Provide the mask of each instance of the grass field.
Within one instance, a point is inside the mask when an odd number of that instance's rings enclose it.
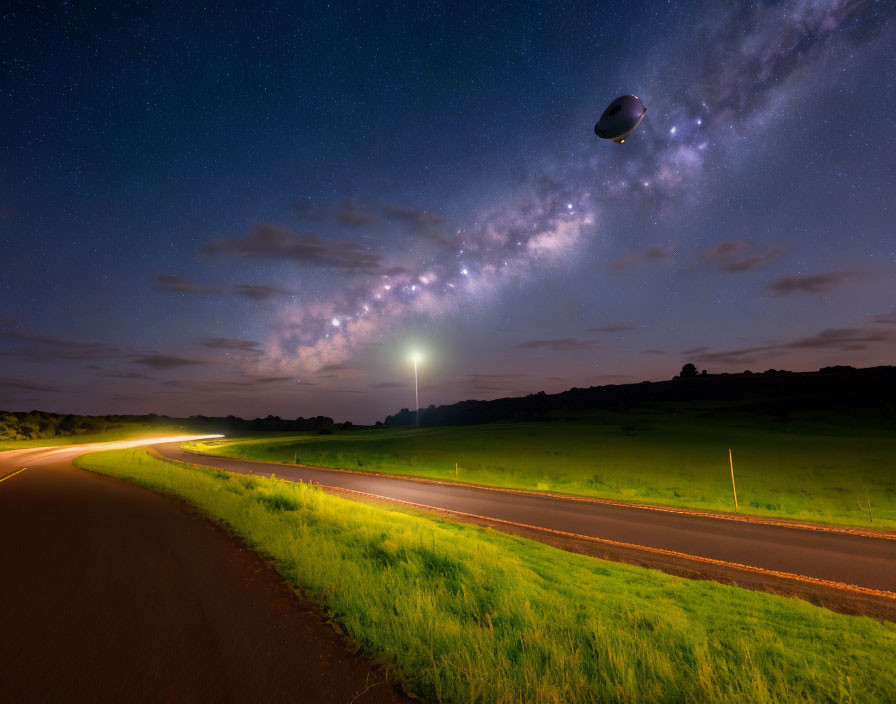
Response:
[[[550,422],[342,432],[331,435],[296,435],[195,442],[187,447],[219,455],[444,479],[521,489],[539,490],[724,511],[734,511],[728,453],[732,449],[741,512],[778,517],[896,529],[896,433],[881,428],[863,433],[815,429],[784,433],[745,423],[737,425],[695,419],[644,415],[606,418],[603,422],[581,423]]]
[[[76,460],[79,466],[178,496],[226,524],[274,562],[285,577],[318,601],[374,659],[387,666],[407,690],[432,702],[695,702],[718,703],[891,702],[896,688],[896,625],[832,613],[805,602],[588,558],[494,531],[416,513],[357,503],[329,495],[314,487],[190,467],[150,457],[143,449],[88,454]]]
[[[128,424],[121,427],[115,428],[102,432],[66,435],[61,435],[49,438],[22,440],[0,440],[0,451],[55,446],[81,444],[97,442],[108,442],[143,437],[157,437],[177,435],[184,435],[186,431],[181,427],[161,427],[157,425]]]

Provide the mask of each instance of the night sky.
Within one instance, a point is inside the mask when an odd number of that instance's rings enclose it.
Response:
[[[12,2],[0,14],[0,409],[69,412],[311,416],[370,423],[415,402],[410,350],[421,349],[421,405],[671,377],[689,360],[711,372],[896,364],[896,2],[800,1],[769,3],[320,3]],[[632,92],[649,108],[642,124],[623,146],[596,138],[592,126],[610,100]]]

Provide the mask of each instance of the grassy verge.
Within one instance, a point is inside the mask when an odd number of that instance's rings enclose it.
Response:
[[[733,426],[693,419],[645,417],[613,418],[604,423],[520,423],[408,430],[396,429],[348,432],[325,436],[293,435],[276,438],[244,438],[192,443],[191,449],[227,456],[455,480],[519,489],[538,490],[723,511],[734,510],[727,449],[732,448],[741,511],[759,515],[896,529],[896,433],[882,429],[854,435],[815,431],[781,433],[748,424]]]
[[[70,445],[100,442],[108,442],[143,437],[147,438],[177,435],[183,435],[186,431],[181,427],[160,427],[156,425],[139,425],[135,424],[117,428],[102,432],[67,435],[61,435],[49,438],[22,440],[8,440],[0,441],[0,451],[55,446]]]
[[[654,571],[592,559],[486,529],[334,497],[310,486],[193,468],[152,458],[143,449],[89,454],[76,460],[82,468],[122,478],[181,498],[226,524],[274,562],[285,577],[315,597],[365,650],[388,667],[408,690],[432,702],[747,702],[751,704],[801,702],[890,702],[896,687],[896,625],[839,615],[800,601],[706,582],[693,582]]]

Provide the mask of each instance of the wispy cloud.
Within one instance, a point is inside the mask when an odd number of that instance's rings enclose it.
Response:
[[[588,328],[588,332],[609,333],[625,332],[637,329],[637,326],[633,324],[624,322],[620,322],[618,323],[613,323],[597,327]]]
[[[369,388],[374,389],[387,389],[408,388],[408,383],[392,382],[382,382],[378,383],[369,385]]]
[[[452,389],[462,389],[480,393],[506,393],[518,390],[526,376],[525,374],[471,374],[457,377],[450,382]]]
[[[855,282],[869,278],[869,274],[865,272],[849,271],[841,271],[810,275],[800,275],[782,276],[769,284],[764,288],[777,296],[784,296],[799,292],[812,294],[828,292],[842,285]]]
[[[55,337],[32,332],[8,329],[0,331],[0,356],[20,356],[32,361],[43,361],[51,359],[84,360],[99,360],[119,357],[122,353],[121,348],[106,343]]]
[[[749,242],[744,240],[728,240],[713,245],[703,250],[700,256],[700,261],[713,265],[717,264],[720,271],[731,273],[738,273],[752,271],[757,269],[778,256],[784,251],[782,247],[773,247],[763,253],[745,257],[741,256],[754,246]]]
[[[446,223],[447,219],[439,214],[412,206],[390,203],[377,206],[360,207],[352,196],[343,196],[335,208],[323,208],[304,201],[297,202],[296,209],[299,215],[307,220],[317,223],[333,222],[343,226],[358,227],[377,225],[382,219],[400,223],[414,229],[421,229]]]
[[[138,356],[130,360],[132,363],[146,366],[154,369],[158,369],[162,370],[194,365],[205,364],[202,361],[161,354],[148,354],[150,355]]]
[[[727,262],[723,264],[719,267],[720,271],[732,273],[738,273],[756,270],[775,258],[785,250],[775,247],[762,254]]]
[[[896,330],[859,328],[838,328],[824,330],[813,335],[782,342],[777,342],[749,347],[714,351],[707,347],[697,348],[691,351],[703,350],[693,356],[697,361],[736,364],[748,364],[757,362],[764,357],[780,355],[784,352],[792,350],[815,349],[837,351],[854,351],[863,350],[876,345],[891,345],[896,343]]]
[[[201,295],[226,293],[240,295],[256,301],[268,300],[281,295],[288,295],[292,292],[275,286],[253,284],[223,285],[203,284],[181,276],[161,273],[156,276],[156,282],[158,290],[183,294],[197,294]]]
[[[601,345],[600,341],[594,340],[571,338],[562,338],[558,339],[545,339],[525,341],[515,345],[515,349],[530,350],[537,350],[544,349],[556,351],[592,349]]]
[[[297,233],[287,228],[268,223],[255,223],[245,237],[223,237],[212,240],[203,246],[200,251],[208,255],[230,254],[246,258],[289,260],[327,268],[350,270],[369,271],[377,269],[381,260],[380,256],[362,245],[352,242],[330,242],[322,240],[315,233]]]
[[[892,324],[896,325],[896,307],[894,310],[887,314],[872,316],[872,322],[887,325]]]
[[[256,341],[235,338],[215,337],[210,338],[205,338],[201,339],[201,344],[209,349],[246,352],[254,354],[261,354],[261,343]]]
[[[673,252],[673,248],[669,245],[661,245],[657,244],[649,247],[642,251],[636,252],[607,262],[607,267],[614,271],[624,271],[630,269],[643,262],[648,261],[655,261],[669,257]]]
[[[0,377],[0,390],[7,392],[29,391],[31,392],[35,391],[57,393],[63,392],[63,389],[55,386],[15,379]]]
[[[712,262],[729,259],[743,252],[751,246],[749,242],[742,240],[728,240],[713,245],[705,249],[700,256],[701,260]]]
[[[374,213],[366,211],[356,205],[353,198],[349,197],[344,197],[340,202],[339,206],[335,213],[335,220],[340,224],[345,226],[356,227],[367,226],[377,223],[379,219]]]
[[[110,369],[98,369],[100,375],[106,378],[116,379],[137,380],[154,380],[155,378],[141,372],[135,371],[118,370]]]
[[[280,376],[274,377],[267,377],[247,375],[229,379],[213,379],[209,380],[197,379],[172,380],[163,382],[163,385],[175,388],[182,392],[218,395],[231,393],[246,396],[244,392],[256,390],[259,385],[291,384],[294,388],[301,385],[308,386],[314,386],[308,383],[300,384],[291,377]]]

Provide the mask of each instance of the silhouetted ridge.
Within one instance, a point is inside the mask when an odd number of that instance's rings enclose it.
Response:
[[[424,426],[459,425],[538,420],[558,420],[558,416],[583,411],[605,411],[620,412],[651,410],[733,416],[751,415],[786,421],[790,414],[843,412],[847,411],[876,412],[896,422],[896,366],[884,366],[861,369],[845,366],[825,367],[816,372],[793,372],[770,369],[763,373],[717,374],[697,374],[692,365],[685,365],[684,374],[669,381],[577,388],[555,394],[537,393],[522,397],[503,398],[489,401],[469,400],[450,405],[421,409],[420,424]],[[388,426],[411,426],[417,424],[415,411],[403,409],[385,420]]]

